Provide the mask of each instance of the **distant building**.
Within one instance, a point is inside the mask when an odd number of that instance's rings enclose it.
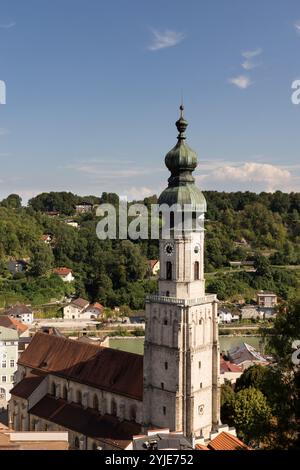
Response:
[[[7,401],[10,399],[10,391],[14,385],[14,375],[17,369],[18,353],[18,341],[19,337],[17,331],[13,329],[0,326],[0,406],[6,406]]]
[[[49,245],[51,243],[52,239],[53,238],[51,234],[43,234],[41,237],[41,239],[44,243]]]
[[[240,320],[239,319],[239,315],[233,315],[231,312],[227,311],[220,311],[218,314],[218,322],[221,323],[229,323]]]
[[[7,268],[10,273],[14,275],[18,273],[21,273],[27,270],[28,262],[23,259],[11,259],[8,263]]]
[[[276,307],[278,302],[277,300],[277,296],[276,294],[272,292],[260,290],[257,294],[257,305],[258,303],[259,307],[268,308],[272,308]]]
[[[16,432],[0,423],[0,450],[7,450],[19,451],[30,450],[68,450],[69,446],[68,439],[68,433],[59,431],[53,432],[46,431],[40,432],[30,431],[32,432]]]
[[[238,378],[242,375],[243,371],[242,367],[224,359],[221,355],[220,358],[220,383],[223,384],[227,381],[231,383],[232,384],[234,384]]]
[[[149,260],[148,263],[148,268],[151,275],[156,276],[158,275],[160,268],[160,261],[158,260]]]
[[[65,223],[70,226],[74,227],[75,228],[79,228],[79,223],[77,221],[71,220],[67,220]]]
[[[81,203],[76,205],[75,207],[76,213],[81,214],[91,212],[93,208],[93,204],[87,202],[83,202]]]
[[[141,435],[133,436],[132,444],[128,446],[126,450],[147,451],[153,451],[176,450],[193,450],[193,446],[191,442],[180,432],[172,432],[168,429],[157,429],[155,430],[148,430],[146,435]]]
[[[68,268],[64,267],[59,267],[61,268],[55,268],[53,272],[59,276],[64,282],[70,282],[74,281],[75,278],[74,278],[72,270]]]
[[[0,326],[14,330],[18,333],[19,337],[27,337],[29,334],[28,330],[28,326],[20,321],[16,318],[11,316],[5,315],[0,315]]]
[[[31,308],[23,304],[18,303],[5,310],[4,314],[17,319],[21,321],[22,323],[27,324],[29,325],[33,323],[34,319],[33,312]]]
[[[196,444],[195,449],[198,450],[203,450],[224,451],[229,450],[227,451],[242,450],[251,450],[247,445],[237,438],[234,431],[228,430],[229,431],[224,431],[211,438],[210,440],[203,440],[203,443]]]
[[[52,218],[58,217],[60,214],[60,212],[58,211],[46,211],[45,214],[46,215]]]
[[[238,346],[233,348],[228,351],[228,356],[231,362],[241,367],[243,371],[254,364],[266,365],[270,364],[268,360],[252,346],[246,343],[242,343]]]
[[[103,312],[104,306],[99,303],[91,303],[87,300],[81,298],[77,298],[71,302],[71,303],[64,307],[63,311],[65,319],[91,319],[98,318]]]
[[[240,261],[231,261],[229,262],[230,266],[230,267],[235,268],[240,268],[242,266],[242,262]]]
[[[253,305],[248,305],[241,308],[241,315],[242,319],[261,319],[263,318],[263,314],[257,306]]]

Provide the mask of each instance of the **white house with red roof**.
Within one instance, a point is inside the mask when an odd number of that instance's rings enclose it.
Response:
[[[91,304],[87,299],[77,298],[69,304],[65,306],[63,310],[65,319],[79,320],[84,319],[95,319],[100,317],[102,313],[104,308],[101,304],[96,302]]]
[[[74,281],[75,278],[74,278],[72,270],[66,267],[60,267],[55,269],[54,268],[54,273],[58,275],[64,282],[70,282]]]

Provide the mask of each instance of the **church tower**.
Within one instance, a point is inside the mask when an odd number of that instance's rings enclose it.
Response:
[[[204,217],[206,210],[206,201],[204,196],[195,184],[195,180],[192,174],[197,165],[197,155],[186,143],[185,131],[188,124],[183,115],[183,106],[181,106],[180,119],[175,123],[179,133],[177,145],[165,156],[165,163],[171,174],[167,187],[160,196],[159,203],[164,223],[167,223],[168,213],[163,210],[171,208],[169,233],[166,237],[161,234],[159,243],[160,271],[157,294],[149,296],[146,301],[146,322],[144,364],[144,424],[146,428],[168,428],[172,431],[182,431],[186,436],[196,438],[209,437],[210,432],[217,429],[220,423],[219,380],[219,352],[216,295],[205,294],[204,263]],[[183,220],[190,222],[183,226]]]

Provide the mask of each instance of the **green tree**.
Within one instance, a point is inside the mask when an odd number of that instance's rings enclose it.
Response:
[[[5,207],[12,209],[17,209],[21,208],[22,202],[22,200],[20,196],[16,194],[10,194],[6,199],[2,200],[1,204],[4,208]]]
[[[258,390],[252,387],[243,389],[236,393],[233,405],[233,420],[236,427],[238,436],[247,444],[258,445],[270,431],[271,409],[267,402],[266,397]]]
[[[264,387],[268,373],[268,368],[257,364],[250,367],[245,370],[241,376],[237,379],[235,389],[236,393],[240,390],[252,387],[264,392]]]
[[[49,272],[53,266],[54,262],[54,258],[53,254],[51,250],[48,246],[43,243],[38,243],[33,253],[30,262],[30,273],[35,276],[43,276]]]

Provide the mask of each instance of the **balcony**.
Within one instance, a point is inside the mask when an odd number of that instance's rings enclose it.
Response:
[[[150,295],[146,297],[146,302],[153,302],[169,304],[174,304],[180,306],[192,306],[209,303],[216,301],[217,301],[217,298],[215,294],[209,294],[201,298],[191,299],[182,299],[174,297],[171,297],[159,295]]]

